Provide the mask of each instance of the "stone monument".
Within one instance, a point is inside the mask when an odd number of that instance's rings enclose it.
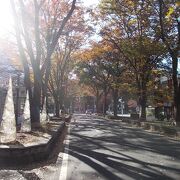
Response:
[[[29,97],[28,90],[27,92],[26,99],[25,103],[24,112],[22,116],[21,131],[24,132],[30,132],[31,130],[31,125],[30,114],[30,110]]]
[[[5,101],[4,110],[3,112],[1,125],[0,130],[0,142],[3,143],[7,143],[14,142],[16,139],[16,125],[14,109],[13,95],[12,88],[12,79],[10,76],[8,89]]]
[[[42,125],[47,123],[48,119],[48,116],[46,110],[46,97],[44,100],[44,103],[41,114],[40,115],[40,122]]]

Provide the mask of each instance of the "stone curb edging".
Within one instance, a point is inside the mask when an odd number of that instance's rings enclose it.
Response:
[[[96,117],[99,117],[105,120],[112,120],[118,122],[118,121],[121,122],[128,124],[132,126],[143,128],[145,130],[150,130],[152,132],[159,132],[161,134],[172,137],[172,136],[176,138],[180,138],[180,130],[177,130],[175,127],[163,125],[154,124],[150,122],[141,122],[137,120],[133,120],[125,118],[123,118],[120,120],[111,119],[106,116],[104,117],[105,116],[100,116],[96,115]]]
[[[133,120],[129,120],[125,119],[127,120],[122,120],[122,122],[129,124],[133,126],[140,127],[146,130],[149,130],[153,132],[159,132],[161,134],[169,136],[173,136],[177,138],[180,138],[180,131],[175,128],[175,127],[164,125],[148,122],[142,122]]]
[[[53,133],[51,139],[46,143],[42,143],[42,144],[25,147],[13,148],[0,148],[0,164],[2,164],[6,166],[21,165],[25,164],[26,165],[35,162],[40,162],[48,159],[48,158],[51,154],[52,150],[54,147],[58,139],[58,138],[61,134],[62,133],[65,126],[65,122],[61,123],[63,124],[60,124],[56,132]]]

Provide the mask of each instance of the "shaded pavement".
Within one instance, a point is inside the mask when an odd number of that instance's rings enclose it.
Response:
[[[67,174],[67,180],[78,180],[101,179],[117,180],[124,179],[126,180],[133,179],[141,180],[146,179],[179,180],[180,178],[180,142],[176,141],[170,140],[165,137],[147,132],[141,129],[127,127],[120,122],[110,121],[95,117],[96,116],[75,115],[70,126],[69,145],[66,149],[69,155],[68,159]]]

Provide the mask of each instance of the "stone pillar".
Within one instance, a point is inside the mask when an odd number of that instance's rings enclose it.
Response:
[[[21,131],[24,132],[29,132],[31,131],[31,127],[30,112],[29,98],[29,94],[27,90],[26,100],[25,103],[24,112],[22,116],[21,114],[21,121],[22,119],[21,126]]]
[[[41,125],[46,124],[48,120],[48,116],[46,110],[46,97],[44,100],[44,103],[42,111],[40,115],[40,121]]]
[[[12,84],[12,80],[10,76],[8,89],[5,101],[4,111],[3,112],[1,125],[0,132],[1,130],[0,137],[0,142],[3,143],[7,143],[14,142],[16,139],[16,123],[15,119],[14,104],[13,99]]]

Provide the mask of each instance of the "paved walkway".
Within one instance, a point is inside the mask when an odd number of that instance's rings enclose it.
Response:
[[[79,115],[75,115],[73,119],[77,122],[72,122],[70,128],[69,143],[69,147],[66,146],[66,154],[68,151],[68,156],[66,155],[64,167],[62,179],[71,180],[83,180],[100,179],[118,180],[122,179],[127,180],[135,179],[139,180],[143,179],[166,180],[180,180],[180,142],[167,140],[167,138],[162,136],[153,134],[137,128],[130,128],[118,122],[109,121],[97,118],[93,118],[93,116]],[[68,163],[66,162],[68,157]]]

